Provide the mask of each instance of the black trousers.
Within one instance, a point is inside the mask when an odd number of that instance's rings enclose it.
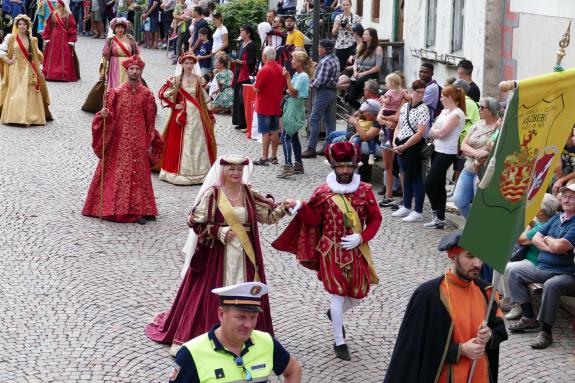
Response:
[[[347,60],[349,56],[355,54],[356,44],[354,44],[350,47],[341,49],[335,49],[335,54],[339,61],[340,65],[340,72],[344,71],[347,65]]]
[[[456,158],[456,154],[447,154],[434,152],[432,156],[430,169],[425,180],[425,191],[430,202],[432,210],[436,212],[438,219],[445,220],[446,192],[445,183],[446,185],[446,174],[448,169],[454,162]]]
[[[233,125],[239,126],[246,129],[246,123],[244,107],[243,96],[243,84],[249,84],[249,81],[244,81],[235,84],[234,88],[234,97],[232,109],[232,121]]]
[[[380,73],[373,73],[366,76],[364,76],[352,82],[345,97],[346,102],[355,109],[359,109],[360,105],[359,99],[363,96],[364,85],[367,80],[372,79],[377,79]]]

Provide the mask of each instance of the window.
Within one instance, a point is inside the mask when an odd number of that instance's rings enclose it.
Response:
[[[356,12],[357,16],[363,17],[363,0],[357,0],[356,3]]]
[[[437,0],[427,0],[426,28],[426,32],[425,43],[426,48],[435,47],[436,37],[436,24],[437,4]]]
[[[371,18],[373,22],[379,22],[380,8],[380,4],[381,0],[372,0],[371,9]]]
[[[461,52],[463,48],[464,24],[464,20],[465,0],[453,0],[452,28],[451,39],[451,52]]]

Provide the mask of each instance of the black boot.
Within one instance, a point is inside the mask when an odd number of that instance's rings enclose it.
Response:
[[[348,348],[346,344],[344,344],[337,346],[334,343],[334,349],[336,357],[343,360],[348,361],[352,360],[351,359],[351,358]]]

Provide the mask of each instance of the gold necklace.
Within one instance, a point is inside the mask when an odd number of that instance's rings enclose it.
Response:
[[[234,197],[230,197],[226,191],[225,187],[224,189],[224,193],[227,199],[233,202],[236,202],[240,197],[242,193],[242,189],[241,186],[236,196]]]

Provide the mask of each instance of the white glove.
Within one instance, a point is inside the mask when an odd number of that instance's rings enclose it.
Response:
[[[49,40],[44,40],[44,43],[47,44],[51,41]]]
[[[346,236],[342,237],[342,241],[341,243],[342,247],[346,250],[351,250],[357,247],[361,244],[361,235],[359,234],[353,234]]]
[[[73,47],[75,46],[75,43],[73,42],[68,42],[68,46],[69,45]]]
[[[302,202],[299,200],[296,201],[296,206],[294,208],[290,208],[289,207],[288,212],[290,215],[294,215],[301,209],[302,205]]]

